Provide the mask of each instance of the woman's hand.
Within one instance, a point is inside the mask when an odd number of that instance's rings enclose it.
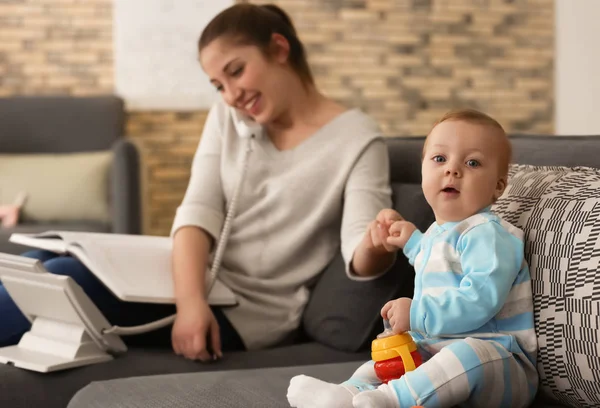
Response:
[[[380,211],[375,220],[370,223],[363,239],[365,248],[376,253],[389,253],[396,252],[398,248],[388,242],[389,233],[389,229],[393,223],[404,219],[399,213],[392,209],[385,209]]]
[[[415,230],[417,230],[416,226],[412,223],[407,221],[402,220],[400,221],[393,222],[389,228],[388,233],[386,240],[387,244],[394,246],[398,248],[403,248],[406,244]]]
[[[387,243],[387,239],[389,235],[388,230],[392,223],[397,220],[402,220],[400,214],[391,209],[385,209],[380,211],[376,218],[368,226],[363,238],[354,253],[351,265],[351,269],[357,276],[372,276],[380,273],[387,269],[392,263],[398,248]]]
[[[398,334],[406,332],[410,330],[410,309],[412,301],[410,298],[400,298],[393,300],[386,303],[381,310],[381,314],[382,318],[388,320],[394,332]]]
[[[199,360],[205,362],[222,357],[219,326],[209,305],[204,299],[199,300],[179,306],[172,331],[172,345],[174,350],[177,355],[183,355],[186,359]],[[207,344],[210,338],[210,346]],[[209,350],[212,351],[212,357]]]

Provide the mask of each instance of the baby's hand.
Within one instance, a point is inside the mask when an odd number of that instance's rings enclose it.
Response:
[[[389,233],[389,229],[392,224],[403,219],[399,213],[392,209],[385,209],[380,211],[375,220],[370,223],[364,237],[364,243],[366,248],[375,252],[383,253],[386,252],[395,252],[398,248],[388,243]]]
[[[410,330],[410,309],[412,301],[410,298],[400,298],[393,300],[386,303],[381,310],[381,317],[388,320],[394,332],[398,334],[406,332]]]
[[[406,244],[415,230],[417,230],[416,226],[412,223],[404,220],[400,220],[395,222],[389,227],[387,239],[387,244],[395,246],[399,248],[403,248]]]

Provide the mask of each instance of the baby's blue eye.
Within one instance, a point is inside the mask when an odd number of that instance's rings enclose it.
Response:
[[[436,162],[440,163],[445,162],[445,158],[442,156],[438,155],[433,157],[433,161]]]
[[[476,160],[468,160],[466,164],[470,167],[476,167],[480,166],[480,163]]]

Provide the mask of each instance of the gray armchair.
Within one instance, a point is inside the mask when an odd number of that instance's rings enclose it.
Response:
[[[108,232],[131,234],[141,234],[141,204],[139,154],[134,144],[123,137],[125,116],[123,100],[115,96],[80,97],[62,96],[19,96],[15,97],[0,98],[0,154],[34,154],[91,152],[112,150],[113,154],[107,194],[110,208],[110,218],[108,222],[97,223],[88,221],[52,222],[38,222],[26,221],[11,229],[0,229],[0,252],[19,253],[25,248],[8,243],[8,237],[14,232],[23,232],[30,233],[48,230],[62,230]]]

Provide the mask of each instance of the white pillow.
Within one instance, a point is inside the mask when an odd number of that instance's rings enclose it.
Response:
[[[513,165],[510,170],[507,190],[493,207],[493,211],[507,221],[523,229],[526,237],[526,258],[530,266],[534,296],[535,326],[539,342],[538,369],[540,376],[540,393],[573,407],[598,407],[600,403],[600,177],[600,170],[583,167],[574,168]]]
[[[22,220],[41,222],[68,221],[94,221],[106,223],[110,220],[109,197],[109,178],[113,155],[111,151],[59,154],[0,154],[0,204],[11,204],[20,192],[27,192],[27,200],[22,211]]]

